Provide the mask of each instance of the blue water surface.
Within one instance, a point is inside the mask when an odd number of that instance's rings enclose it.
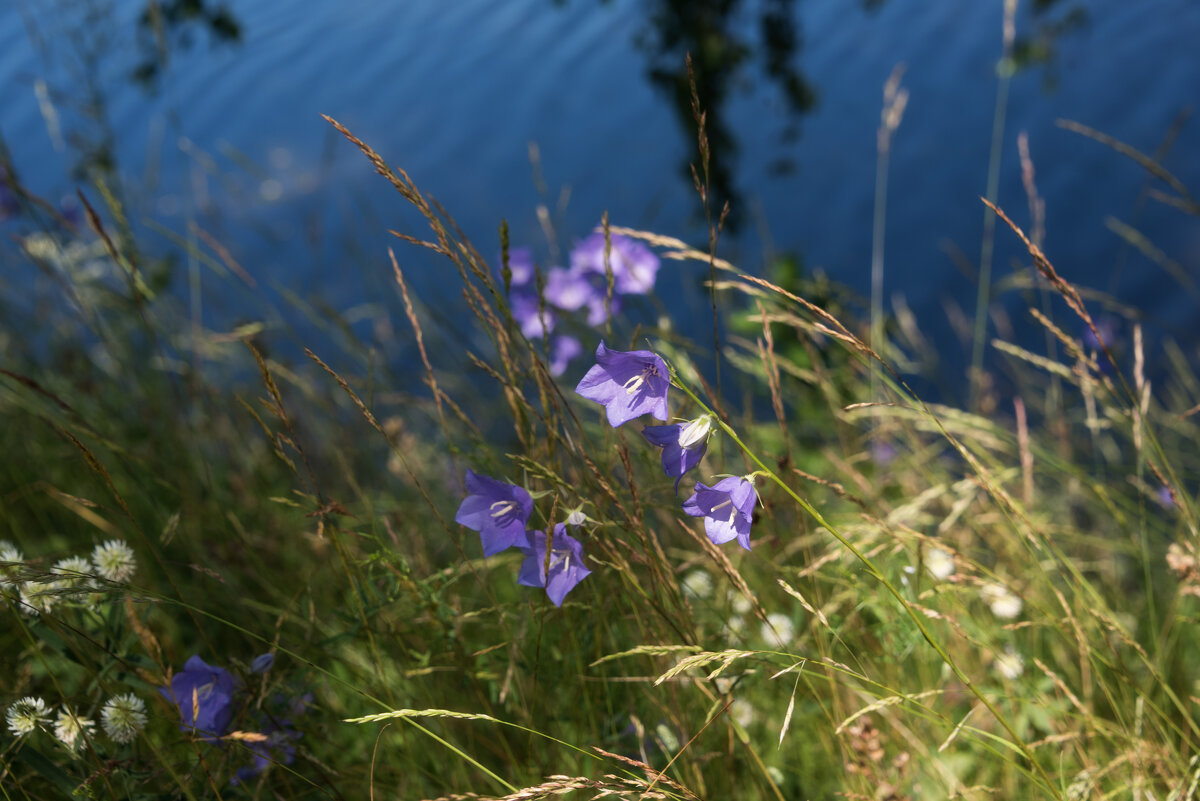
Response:
[[[949,365],[970,352],[951,324],[955,307],[972,316],[985,215],[979,197],[985,193],[1002,53],[1002,0],[774,0],[694,4],[649,0],[269,0],[231,0],[224,7],[240,31],[237,42],[223,41],[201,22],[164,31],[165,60],[150,88],[129,78],[155,47],[152,33],[138,22],[146,0],[10,0],[0,6],[0,130],[22,182],[51,201],[74,191],[82,144],[108,137],[132,221],[148,246],[168,252],[193,223],[226,246],[255,284],[203,270],[174,282],[178,292],[201,292],[204,322],[219,331],[263,314],[264,300],[282,322],[297,323],[289,292],[321,308],[373,315],[371,303],[394,290],[385,248],[393,245],[420,298],[447,321],[463,308],[448,266],[398,241],[386,229],[421,235],[424,224],[321,115],[337,118],[440,201],[488,258],[497,252],[500,220],[549,267],[607,211],[613,222],[705,243],[704,215],[686,171],[696,143],[663,73],[681,73],[684,48],[738,45],[746,55],[722,75],[720,106],[709,110],[730,140],[721,155],[738,226],[722,237],[721,252],[751,272],[762,272],[764,255],[791,253],[862,292],[869,291],[877,145],[884,82],[900,62],[910,101],[892,141],[887,209],[885,297],[902,296]],[[1046,212],[1046,251],[1064,278],[1103,290],[1145,313],[1152,328],[1195,343],[1197,297],[1106,227],[1109,216],[1135,226],[1191,277],[1200,272],[1200,223],[1144,193],[1164,187],[1128,158],[1055,124],[1061,118],[1077,121],[1151,154],[1173,135],[1162,161],[1184,183],[1200,192],[1200,121],[1187,117],[1200,85],[1200,4],[1190,0],[1021,0],[1015,29],[1021,48],[1047,51],[1015,71],[1005,107],[998,202],[1023,227],[1031,225],[1016,141],[1026,131]],[[658,293],[687,329],[707,331],[700,270],[671,265],[660,274]],[[764,15],[781,13],[795,27],[783,62],[811,91],[811,103],[792,103],[765,55]],[[999,228],[992,277],[1001,282],[1025,258],[1015,237]],[[1018,341],[1036,333],[1020,293],[1008,293],[993,305],[1012,319]],[[707,7],[727,7],[708,37],[688,37]],[[544,204],[552,235],[537,216]]]

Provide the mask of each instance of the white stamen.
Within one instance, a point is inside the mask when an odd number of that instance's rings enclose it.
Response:
[[[709,512],[715,512],[733,503],[732,499],[727,499],[727,500],[713,507]]]
[[[511,501],[497,501],[490,505],[491,517],[498,519],[507,514],[515,508],[516,504]]]

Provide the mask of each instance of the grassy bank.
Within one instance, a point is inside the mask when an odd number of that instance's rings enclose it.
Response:
[[[1140,328],[1127,323],[1120,344],[1032,241],[1024,274],[1049,297],[1022,323],[1045,331],[1054,345],[1038,355],[1000,338],[990,343],[997,380],[981,379],[972,409],[922,401],[899,370],[923,345],[907,320],[860,319],[837,288],[780,264],[748,270],[671,238],[603,224],[591,242],[592,272],[552,273],[500,234],[499,257],[484,256],[404,174],[343,131],[427,223],[427,232],[397,248],[429,250],[460,283],[471,323],[445,324],[411,292],[398,254],[388,328],[348,344],[350,325],[300,353],[282,332],[252,324],[234,331],[197,331],[127,234],[114,196],[74,225],[19,188],[21,259],[41,269],[34,302],[10,287],[0,388],[4,466],[0,476],[3,600],[0,777],[5,797],[543,798],[553,796],[651,798],[1193,798],[1200,776],[1197,762],[1195,412],[1200,387],[1176,348],[1168,381],[1151,386]],[[685,339],[618,256],[652,253],[660,281],[699,282],[711,293],[714,335]],[[642,426],[695,421],[692,431],[680,469],[644,436]],[[703,492],[734,476],[748,477],[753,497],[706,502]],[[493,547],[505,501],[525,503],[517,538]],[[417,354],[402,370],[388,369],[371,355],[396,342]],[[592,355],[602,340],[612,351],[646,353],[605,373]],[[468,470],[513,489],[471,489]],[[582,345],[576,359],[559,359],[564,332]],[[477,519],[463,512],[474,493],[488,510]],[[580,548],[557,545],[556,525]],[[1001,220],[998,236],[1024,236]]]

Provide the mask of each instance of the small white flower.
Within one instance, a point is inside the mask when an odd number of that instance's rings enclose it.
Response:
[[[65,704],[58,713],[54,725],[54,736],[68,748],[73,750],[82,734],[90,735],[95,726],[94,722],[87,718],[74,714]]]
[[[984,586],[981,591],[981,597],[996,617],[1003,619],[1013,619],[1019,615],[1023,607],[1023,601],[1003,585],[996,583],[991,583]]]
[[[734,720],[744,729],[748,729],[756,721],[757,717],[756,713],[752,705],[745,701],[740,699],[735,699],[730,706],[729,712]]]
[[[729,601],[734,612],[740,615],[745,615],[749,613],[753,607],[752,600],[736,590],[731,589],[728,595]]]
[[[92,553],[92,563],[97,573],[104,578],[113,582],[126,582],[131,578],[136,568],[136,561],[132,550],[123,540],[111,540],[101,545],[96,546]]]
[[[745,629],[746,623],[744,618],[739,615],[734,615],[728,619],[727,624],[731,631],[736,634],[740,634]]]
[[[24,562],[23,553],[12,542],[5,540],[0,540],[0,587],[18,584],[14,577]]]
[[[104,706],[101,713],[103,728],[110,738],[118,743],[129,743],[145,726],[147,721],[144,702],[132,693],[113,696]]]
[[[86,557],[76,556],[63,559],[57,562],[51,570],[53,574],[61,576],[60,582],[65,587],[85,587],[91,584],[92,565]]]
[[[944,580],[956,573],[956,567],[952,554],[941,548],[932,548],[925,554],[925,566],[929,573],[937,580]]]
[[[49,721],[49,710],[44,700],[37,697],[24,697],[12,704],[8,709],[6,715],[6,723],[11,733],[17,737],[21,737],[47,725]]]
[[[1023,657],[1009,646],[1006,650],[995,657],[993,662],[993,666],[999,675],[1008,680],[1013,680],[1022,675],[1024,668],[1024,661]]]
[[[763,639],[780,647],[786,647],[793,641],[795,633],[791,618],[780,613],[772,613],[767,616],[767,620],[760,628],[760,635]]]
[[[711,576],[704,570],[698,569],[690,572],[683,578],[682,589],[686,597],[697,599],[707,599],[712,595],[713,583]]]
[[[25,614],[31,616],[48,613],[57,602],[59,598],[58,592],[61,588],[60,583],[56,581],[25,581],[20,586],[20,609]]]

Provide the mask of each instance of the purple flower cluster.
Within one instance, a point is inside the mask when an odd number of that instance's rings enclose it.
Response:
[[[645,245],[624,235],[611,234],[607,242],[603,232],[595,232],[576,244],[570,255],[568,268],[554,267],[547,271],[541,299],[539,295],[532,253],[526,248],[513,248],[509,254],[510,283],[509,298],[512,313],[524,336],[530,339],[550,337],[550,366],[552,374],[560,376],[572,359],[582,353],[582,344],[571,336],[554,332],[560,313],[586,311],[587,324],[594,327],[605,323],[611,314],[619,310],[622,296],[647,293],[653,288],[660,263],[658,257]],[[608,287],[608,274],[611,269],[613,282],[611,296]]]
[[[662,358],[648,351],[613,351],[602,340],[596,351],[596,363],[577,385],[576,393],[605,407],[608,421],[613,428],[647,413],[663,421],[668,419],[668,394],[670,374]],[[692,495],[683,504],[683,512],[704,519],[706,534],[713,543],[719,544],[736,539],[743,548],[750,550],[750,530],[757,497],[752,475],[726,477],[711,487],[697,481]],[[699,464],[706,450],[714,419],[712,415],[707,414],[685,423],[643,427],[643,436],[652,444],[662,449],[662,466],[667,476],[676,478],[676,491],[683,475]]]
[[[527,529],[533,510],[533,498],[526,489],[477,474],[468,469],[466,476],[467,495],[462,502],[455,518],[458,523],[479,532],[485,557],[516,546],[526,557],[519,572],[518,583],[524,586],[545,588],[550,600],[559,607],[568,593],[592,572],[585,565],[581,543],[567,532],[567,523],[557,523],[548,544],[545,532]],[[575,522],[577,516],[573,513],[568,522]]]
[[[215,741],[225,734],[233,715],[234,677],[225,669],[208,665],[198,655],[194,655],[185,663],[183,671],[174,674],[168,686],[158,689],[164,698],[178,707],[181,715],[180,731],[189,731],[206,741]]]

